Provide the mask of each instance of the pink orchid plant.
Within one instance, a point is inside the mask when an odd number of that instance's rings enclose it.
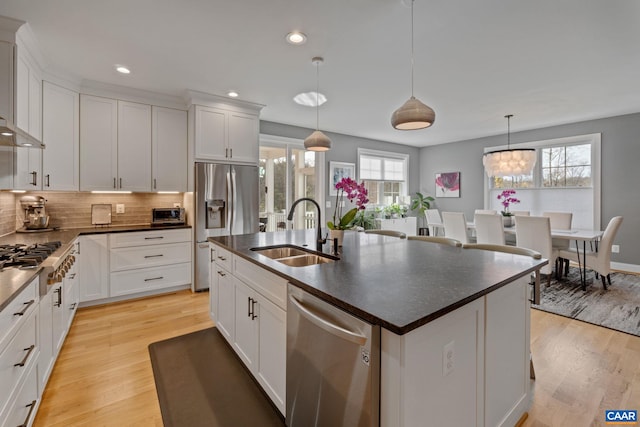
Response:
[[[340,180],[335,186],[337,190],[335,208],[333,217],[333,221],[327,222],[328,228],[334,230],[343,230],[351,228],[354,220],[358,211],[365,209],[365,205],[369,202],[368,193],[363,182],[359,184],[351,178],[345,177]],[[342,215],[342,208],[340,200],[343,195],[352,203],[355,201],[356,206]]]
[[[497,199],[500,200],[504,208],[505,209],[501,212],[503,216],[512,216],[512,214],[509,210],[509,206],[512,204],[520,203],[520,200],[514,197],[516,191],[512,189],[508,189],[503,191],[497,197]]]

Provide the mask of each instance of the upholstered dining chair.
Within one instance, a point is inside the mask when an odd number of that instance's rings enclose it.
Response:
[[[489,215],[487,214],[493,215],[497,215],[497,210],[485,209],[476,209],[473,215],[482,214]]]
[[[363,231],[367,234],[375,234],[388,236],[397,237],[403,239],[407,237],[408,236],[404,233],[399,231],[391,230],[387,230],[372,229]]]
[[[443,225],[439,210],[437,209],[427,209],[425,213],[428,227],[431,236],[437,236],[440,229]]]
[[[512,214],[517,217],[518,216],[530,216],[530,211],[511,211]]]
[[[572,224],[572,218],[573,214],[570,212],[543,212],[541,216],[549,217],[551,229],[556,230],[571,230]],[[570,246],[570,241],[566,239],[552,239],[552,246],[559,251],[562,250],[568,250]],[[558,272],[568,274],[569,265],[569,261],[559,256],[557,260],[558,264]]]
[[[502,215],[492,214],[484,214],[476,213],[474,218],[476,235],[476,242],[479,243],[490,244],[505,245],[505,239],[503,221]]]
[[[493,251],[514,254],[528,256],[534,259],[541,259],[542,255],[537,251],[527,248],[504,245],[486,244],[475,244],[471,243],[469,244],[464,244],[462,249],[476,249]],[[532,302],[539,303],[539,297],[540,279],[537,273],[534,278],[534,297],[532,298]],[[535,380],[535,371],[531,354],[530,355],[530,378]]]
[[[462,243],[459,241],[451,238],[436,236],[408,236],[406,240],[415,240],[434,243],[447,245],[455,247],[461,247]]]
[[[611,219],[604,231],[603,236],[599,243],[597,252],[587,252],[585,255],[585,265],[581,268],[589,268],[601,276],[603,286],[606,291],[607,283],[611,285],[610,273],[611,271],[611,256],[612,244],[623,220],[623,216],[616,216]],[[577,263],[582,263],[582,255],[578,260],[578,254],[576,250],[567,249],[559,251],[559,256],[566,259],[571,260]]]
[[[547,286],[550,285],[551,276],[556,259],[558,255],[558,250],[553,248],[552,243],[550,221],[549,217],[528,216],[518,217],[518,222],[516,228],[516,246],[531,249],[540,253],[542,257],[548,259],[549,263],[541,268],[540,273],[547,275]]]
[[[459,241],[464,244],[465,243],[469,243],[469,238],[467,232],[467,224],[466,219],[464,213],[460,212],[442,212],[443,223],[445,231],[445,237],[451,238]]]

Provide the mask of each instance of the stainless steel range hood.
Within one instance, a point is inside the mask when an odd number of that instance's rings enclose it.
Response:
[[[12,123],[4,118],[0,117],[0,146],[12,146],[36,148],[44,149],[45,145],[27,133],[19,129]]]

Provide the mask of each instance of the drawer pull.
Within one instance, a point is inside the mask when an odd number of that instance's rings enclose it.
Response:
[[[75,302],[71,305],[70,310],[74,310],[76,308],[77,302],[76,304]]]
[[[146,279],[144,279],[145,282],[149,281],[160,280],[165,278],[163,276],[159,276],[159,277],[150,278]]]
[[[218,274],[223,277],[227,275],[221,271],[217,271]]]
[[[31,403],[26,405],[25,407],[29,407],[30,408],[24,423],[16,427],[27,427],[29,423],[29,420],[34,409],[35,408],[36,400],[33,400]]]
[[[24,308],[20,311],[13,314],[16,316],[23,316],[26,312],[29,307],[36,301],[34,300],[29,300],[31,301],[27,302],[24,303]]]
[[[252,298],[251,299],[251,320],[253,320],[258,317],[255,313],[255,305],[257,302],[258,301]]]
[[[144,256],[145,259],[148,258],[163,257],[163,254],[159,254],[157,255],[150,255]]]
[[[163,236],[158,236],[156,237],[145,237],[145,240],[151,240],[162,239],[165,237]]]
[[[218,260],[219,259],[223,261],[226,261],[227,259],[226,257],[222,256],[218,256]]]
[[[31,345],[31,346],[22,350],[27,351],[27,354],[26,354],[21,362],[14,364],[14,367],[24,367],[30,355],[35,348],[35,345]]]

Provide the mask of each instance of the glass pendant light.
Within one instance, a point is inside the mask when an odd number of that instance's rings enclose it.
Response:
[[[483,156],[483,163],[486,173],[489,178],[494,177],[499,177],[525,175],[530,175],[536,162],[536,154],[535,149],[530,148],[510,150],[510,119],[514,116],[510,114],[504,116],[507,118],[508,126],[507,140],[508,144],[506,150],[501,150],[485,153]]]
[[[316,130],[304,140],[305,149],[312,151],[328,151],[331,147],[331,141],[324,133],[319,130],[319,67],[323,61],[323,57],[313,57],[312,62],[316,67],[317,80],[316,95]]]
[[[414,32],[413,28],[414,24],[414,17],[413,10],[414,0],[411,0],[411,97],[398,109],[394,112],[391,119],[391,123],[394,128],[400,130],[415,130],[430,127],[435,121],[435,111],[414,97]]]

